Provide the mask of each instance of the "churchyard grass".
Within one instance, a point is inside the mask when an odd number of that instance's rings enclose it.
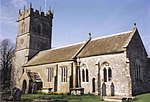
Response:
[[[79,96],[71,95],[53,95],[39,94],[24,94],[23,96],[22,94],[22,99],[20,100],[25,101],[31,101],[35,99],[39,99],[44,100],[42,99],[47,100],[56,100],[58,102],[62,102],[57,100],[66,100],[68,102],[103,102],[101,98],[100,100],[100,96],[90,95],[83,95]]]
[[[79,96],[71,95],[54,95],[38,94],[24,94],[23,96],[22,94],[22,99],[20,100],[25,101],[29,101],[27,102],[34,100],[34,99],[38,99],[53,100],[67,100],[67,102],[104,102],[99,96],[91,95],[83,95]],[[150,102],[150,93],[145,93],[147,94],[143,94],[135,96],[134,97],[134,98],[133,102]],[[56,102],[60,102],[62,101],[58,101]]]
[[[147,94],[143,94],[135,96],[134,101],[132,102],[150,102],[150,93],[145,93]]]

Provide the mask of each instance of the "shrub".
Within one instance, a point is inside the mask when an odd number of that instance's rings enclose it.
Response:
[[[53,92],[53,95],[64,95],[66,93],[60,92],[56,91],[58,92]]]
[[[37,93],[38,94],[42,94],[43,93],[42,90],[38,90]]]

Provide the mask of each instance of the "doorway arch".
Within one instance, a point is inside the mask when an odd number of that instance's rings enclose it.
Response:
[[[114,96],[115,94],[115,89],[113,88],[115,88],[113,83],[112,82],[110,88],[111,86],[111,96]]]
[[[26,93],[27,85],[27,81],[25,80],[23,80],[22,87],[22,94],[25,94]]]
[[[92,81],[92,91],[94,94],[95,90],[95,78],[93,78]]]
[[[106,84],[104,82],[102,85],[102,96],[106,96]]]

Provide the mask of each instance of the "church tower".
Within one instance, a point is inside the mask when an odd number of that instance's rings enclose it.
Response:
[[[30,7],[27,9],[26,10],[24,6],[24,10],[22,11],[19,10],[18,19],[18,32],[16,40],[16,46],[14,59],[13,66],[13,77],[14,77],[13,81],[14,83],[12,84],[19,87],[19,83],[18,83],[21,76],[23,72],[23,68],[22,66],[27,63],[30,59],[40,51],[48,49],[52,48],[51,47],[52,29],[52,24],[53,14],[50,9],[47,13],[45,13],[40,10],[34,10],[30,3]]]

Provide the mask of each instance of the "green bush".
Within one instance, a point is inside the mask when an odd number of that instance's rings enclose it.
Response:
[[[43,93],[42,90],[38,90],[37,93],[38,94],[42,94]]]

